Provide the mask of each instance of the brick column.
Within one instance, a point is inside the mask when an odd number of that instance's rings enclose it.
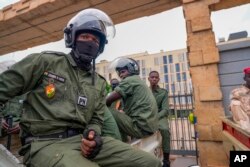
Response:
[[[222,129],[220,117],[225,115],[222,104],[222,94],[219,81],[218,72],[219,53],[217,48],[210,18],[210,12],[209,5],[220,2],[218,0],[183,0],[183,9],[186,22],[187,36],[187,46],[190,64],[190,70],[195,96],[195,114],[197,117],[198,123],[196,127],[198,131],[199,135],[198,147],[200,154],[201,167],[217,167],[228,166],[228,161],[222,146]]]

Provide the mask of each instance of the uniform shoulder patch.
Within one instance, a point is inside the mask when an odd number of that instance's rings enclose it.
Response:
[[[44,51],[40,53],[45,54],[51,54],[60,56],[64,56],[66,54],[62,52],[50,51]]]

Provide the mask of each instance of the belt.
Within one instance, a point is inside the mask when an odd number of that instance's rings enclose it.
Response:
[[[24,137],[24,144],[28,144],[35,140],[55,140],[67,138],[80,134],[83,134],[83,129],[76,129],[70,128],[72,129],[69,129],[63,132],[51,134],[49,135],[45,135],[37,136],[29,135],[26,137]]]

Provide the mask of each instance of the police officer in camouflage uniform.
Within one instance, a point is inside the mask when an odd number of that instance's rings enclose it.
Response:
[[[104,136],[108,136],[113,137],[113,138],[121,141],[122,140],[120,132],[116,122],[112,114],[107,106],[105,107],[104,118],[104,122],[102,128],[102,134],[100,135]],[[110,92],[112,88],[111,87],[107,82],[106,91],[107,96]]]
[[[23,104],[24,98],[25,100],[25,95],[21,95],[23,96],[17,96],[14,98],[9,100],[5,105],[2,111],[2,114],[5,119],[2,120],[2,129],[7,132],[11,134],[18,134],[20,130],[19,124],[21,113],[22,115]],[[6,121],[10,115],[13,119],[13,123],[12,128],[9,128],[9,126]]]
[[[119,99],[117,100],[111,104],[110,108],[118,110],[121,112],[123,112],[123,108],[122,99]],[[111,84],[112,91],[114,91],[114,89],[118,86],[120,81],[118,79],[114,78],[110,80],[110,84]]]
[[[145,137],[153,134],[158,128],[157,105],[155,99],[150,90],[147,86],[144,81],[140,79],[139,74],[139,67],[136,61],[132,59],[128,58],[118,58],[110,65],[114,67],[119,77],[122,79],[120,83],[110,95],[108,96],[106,101],[108,106],[109,106],[118,99],[122,98],[124,107],[123,109],[124,113],[122,113],[116,110],[111,110],[114,116],[119,128],[122,135],[123,140],[126,141],[126,135],[137,138]]]
[[[13,154],[16,154],[17,149],[19,149],[21,145],[21,143],[19,135],[20,130],[19,123],[22,112],[23,106],[23,102],[25,98],[25,95],[21,95],[23,96],[17,96],[14,98],[9,100],[5,105],[2,111],[2,115],[3,117],[1,121],[0,128],[0,143],[6,145],[6,148],[10,150]]]
[[[25,142],[19,153],[24,156],[23,160],[25,165],[32,167],[73,167],[96,167],[100,166],[105,167],[161,167],[160,161],[148,153],[134,149],[128,145],[110,137],[100,137],[105,105],[105,93],[106,81],[92,70],[91,61],[94,67],[94,61],[99,54],[103,52],[107,37],[107,28],[113,28],[112,20],[102,11],[95,9],[87,9],[80,12],[70,20],[64,31],[66,47],[72,48],[71,54],[67,54],[56,52],[44,52],[30,55],[14,65],[11,68],[0,75],[0,103],[4,104],[10,99],[16,96],[28,92],[26,101],[24,103],[24,110],[20,121],[20,125],[22,132],[22,137]]]
[[[150,88],[152,91],[157,103],[158,108],[159,128],[162,138],[162,147],[164,156],[163,159],[163,167],[170,167],[169,152],[170,154],[170,134],[168,120],[167,118],[169,114],[168,112],[169,110],[168,94],[167,90],[164,89],[159,87],[158,82],[160,81],[159,74],[157,71],[150,71],[148,79],[150,83]]]

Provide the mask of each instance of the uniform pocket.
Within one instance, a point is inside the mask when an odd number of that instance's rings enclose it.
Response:
[[[31,144],[31,149],[30,153],[31,157],[31,166],[38,166],[51,167],[55,167],[63,157],[64,155],[61,151],[56,149],[55,147],[57,147],[52,143],[54,142],[49,141],[39,142],[41,141],[36,141]]]
[[[48,167],[54,167],[57,165],[55,164],[59,164],[57,163],[62,159],[64,154],[60,153],[57,153],[57,154],[53,156],[51,160],[49,162]]]

